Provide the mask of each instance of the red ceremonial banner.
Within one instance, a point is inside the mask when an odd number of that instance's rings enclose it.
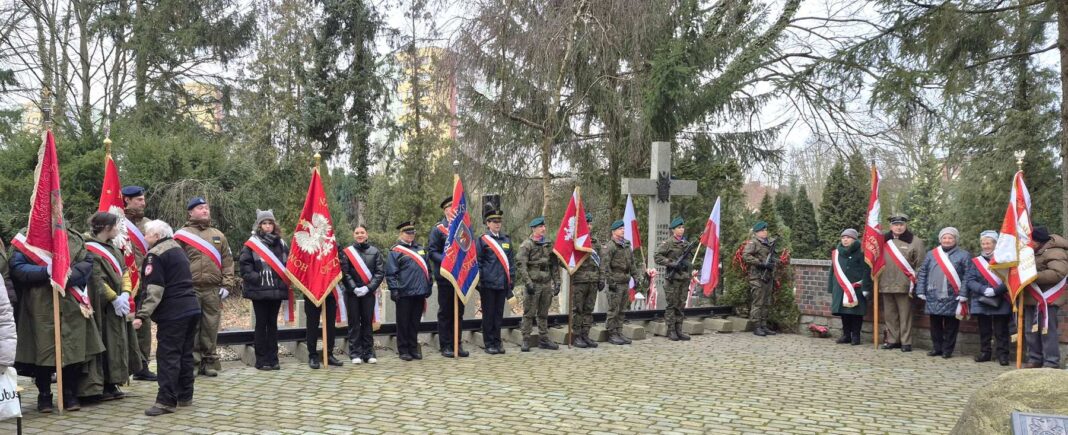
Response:
[[[319,307],[341,279],[341,272],[336,242],[327,200],[322,184],[318,168],[313,173],[303,209],[292,239],[291,252],[285,268],[291,275],[292,286],[303,292],[306,298]]]

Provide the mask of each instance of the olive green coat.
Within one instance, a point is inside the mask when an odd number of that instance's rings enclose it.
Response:
[[[620,241],[610,240],[602,247],[601,254],[603,272],[610,288],[620,287],[627,288],[631,279],[633,279],[638,289],[643,288],[641,268],[627,240],[624,239]]]
[[[685,252],[690,242],[684,239],[680,240],[672,236],[660,244],[657,248],[654,259],[657,265],[665,267],[665,279],[671,281],[688,281],[691,279],[692,257],[688,258],[683,258],[680,269],[672,270],[667,268],[674,267],[679,258],[685,254],[689,257],[692,252]]]
[[[28,366],[55,367],[55,351],[52,288],[50,281],[41,282],[28,284],[21,284],[19,308],[18,339],[16,351],[16,367],[20,367],[20,372],[32,376]],[[99,331],[95,326],[93,319],[84,317],[71,291],[67,291],[60,299],[60,312],[63,366],[89,361],[95,355],[103,352],[104,348]],[[82,236],[68,229],[68,244],[72,265],[86,260],[87,254]]]
[[[90,291],[93,308],[95,312],[93,318],[107,350],[89,362],[87,375],[83,377],[79,391],[80,397],[101,394],[104,384],[125,384],[131,374],[131,368],[140,368],[141,357],[138,349],[136,332],[129,320],[117,316],[112,303],[122,291],[125,271],[122,251],[105,241],[95,240],[119,261],[120,269],[117,273],[108,260],[100,256],[94,258],[93,276],[90,281]]]

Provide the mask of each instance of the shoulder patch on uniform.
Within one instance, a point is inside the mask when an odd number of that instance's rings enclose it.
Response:
[[[221,244],[221,237],[217,236],[213,236],[212,238],[212,242],[216,244]]]
[[[420,255],[426,255],[425,250],[421,249],[416,252]]]
[[[145,273],[144,271],[145,276],[147,276],[151,274],[153,270],[152,260],[153,256],[148,256],[150,257],[146,257],[145,262],[145,267],[144,265]]]
[[[510,243],[506,242],[502,244],[502,248],[505,249],[510,249]]]

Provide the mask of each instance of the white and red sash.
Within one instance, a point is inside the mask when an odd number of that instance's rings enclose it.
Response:
[[[487,234],[482,235],[483,241],[488,245],[499,261],[504,267],[508,285],[512,282],[510,267],[511,268],[508,258],[503,248],[494,238]]]
[[[942,271],[947,281],[954,290],[954,297],[960,296],[960,291],[962,283],[960,278],[957,272],[953,266],[948,256],[941,247],[936,247],[931,252],[934,257],[936,263]],[[969,317],[969,307],[967,303],[963,301],[958,301],[955,313],[956,318],[961,319]]]
[[[1027,288],[1031,295],[1036,301],[1036,318],[1032,331],[1037,332],[1041,322],[1041,333],[1044,334],[1048,333],[1050,319],[1048,313],[1048,308],[1051,303],[1054,303],[1064,295],[1066,284],[1068,277],[1066,277],[1049,289],[1044,291],[1037,285],[1033,283]]]
[[[364,284],[367,285],[371,282],[372,274],[370,270],[354,246],[350,246],[342,250],[351,263]]]
[[[134,246],[139,250],[142,255],[147,255],[148,249],[148,244],[143,234],[135,224],[128,219],[124,218],[125,225],[132,244]]]
[[[12,241],[12,245],[26,256],[30,260],[39,266],[46,267],[50,276],[52,273],[52,264],[51,257],[42,257],[37,255],[34,250],[25,245],[26,238],[24,234],[18,233]],[[74,288],[72,286],[71,291],[61,292],[61,295],[65,293],[70,294],[79,304],[87,307],[90,306],[88,298],[87,290]]]
[[[104,259],[106,263],[110,265],[115,274],[121,277],[122,275],[122,267],[118,259],[103,245],[95,241],[86,242],[86,248],[87,250]]]
[[[990,267],[988,260],[981,256],[979,256],[972,259],[973,263],[976,267],[980,274],[989,285],[994,288],[997,288],[1003,285],[1003,281]],[[1007,291],[1004,296],[1007,301],[1012,302]]]
[[[839,261],[840,257],[837,248],[832,253],[832,266],[833,274],[838,284],[843,289],[843,299],[842,303],[844,307],[851,308],[857,306],[859,303],[853,283],[847,277]]]
[[[424,258],[420,255],[414,251],[409,248],[405,247],[401,245],[395,245],[392,249],[392,251],[404,255],[408,257],[413,261],[420,266],[423,271],[426,278],[428,279],[430,278],[429,271],[428,267]]]
[[[210,242],[203,239],[199,236],[189,231],[183,229],[174,233],[173,238],[195,248],[206,256],[221,270],[222,266],[221,254]]]
[[[912,292],[917,282],[916,273],[914,269],[909,263],[900,250],[893,242],[893,240],[889,240],[885,244],[888,248],[887,253],[888,251],[893,262],[902,272],[910,282],[910,293]]]

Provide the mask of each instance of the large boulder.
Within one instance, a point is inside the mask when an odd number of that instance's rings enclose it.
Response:
[[[1055,369],[1030,369],[1012,371],[1000,375],[992,382],[976,391],[965,408],[951,434],[955,435],[988,434],[1011,434],[1011,413],[1017,411],[1061,415],[1068,415],[1068,371]]]

